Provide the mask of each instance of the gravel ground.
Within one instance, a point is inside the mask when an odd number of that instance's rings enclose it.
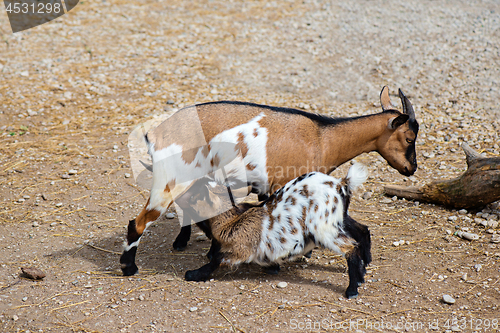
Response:
[[[432,205],[383,197],[384,184],[421,185],[433,179],[453,178],[467,168],[459,143],[465,142],[487,157],[500,156],[500,82],[500,3],[493,1],[424,1],[405,3],[398,1],[321,2],[303,1],[107,1],[82,1],[73,11],[50,23],[13,35],[4,12],[0,13],[0,202],[1,250],[0,269],[0,332],[210,332],[354,331],[369,332],[434,331],[490,332],[499,330],[500,278],[499,202],[478,211],[455,211]],[[157,222],[142,240],[138,255],[140,274],[126,279],[120,275],[118,260],[128,220],[136,217],[149,193],[133,182],[126,143],[131,129],[155,115],[168,114],[185,105],[226,99],[292,107],[341,117],[379,112],[378,94],[385,84],[395,93],[400,87],[412,101],[422,128],[417,143],[419,169],[413,177],[402,177],[375,153],[356,158],[369,166],[370,179],[353,199],[351,215],[372,230],[374,259],[357,300],[345,300],[342,295],[348,283],[344,259],[327,251],[315,250],[311,259],[287,265],[277,276],[266,276],[257,266],[243,266],[235,272],[221,271],[208,283],[187,283],[182,278],[185,271],[202,265],[209,242],[195,236],[185,252],[175,252],[170,247],[179,228],[177,218]],[[40,282],[21,277],[21,267],[38,266],[48,275]],[[480,238],[469,242],[454,234],[459,231],[474,232]],[[348,166],[343,166],[333,174],[341,176]]]

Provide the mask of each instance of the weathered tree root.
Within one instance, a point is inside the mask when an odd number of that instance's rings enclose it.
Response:
[[[500,200],[500,157],[487,158],[483,157],[464,142],[461,146],[465,153],[467,161],[468,169],[459,177],[454,179],[434,181],[420,187],[409,187],[393,185],[384,187],[385,194],[389,196],[395,196],[402,197],[407,199],[438,204],[451,208],[464,209],[474,209],[483,207],[490,203]]]

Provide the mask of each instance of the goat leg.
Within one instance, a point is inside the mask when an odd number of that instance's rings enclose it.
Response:
[[[191,232],[191,226],[190,221],[187,221],[188,218],[190,220],[186,213],[184,216],[183,226],[182,226],[180,231],[173,244],[174,249],[178,251],[183,251],[187,246],[187,244],[190,238]],[[190,222],[186,224],[185,222]]]
[[[198,269],[194,270],[190,270],[185,273],[185,279],[188,281],[205,281],[209,279],[211,274],[219,267],[222,260],[222,255],[219,251],[214,254],[211,261]]]
[[[356,248],[356,250],[346,256],[348,265],[349,285],[346,291],[346,297],[349,299],[356,298],[358,295],[358,288],[364,280],[364,273],[365,269],[363,263],[363,261],[360,256]]]

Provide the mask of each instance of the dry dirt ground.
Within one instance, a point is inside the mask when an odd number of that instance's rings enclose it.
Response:
[[[305,331],[399,332],[498,331],[500,323],[500,244],[493,243],[500,214],[498,201],[480,211],[459,212],[432,205],[383,197],[383,184],[417,185],[433,179],[455,177],[466,169],[465,158],[458,145],[463,141],[486,156],[499,156],[500,119],[500,6],[497,1],[309,1],[156,1],[95,0],[81,2],[73,11],[50,23],[13,35],[3,9],[0,15],[0,254],[0,332],[272,332]],[[209,283],[185,283],[184,272],[204,264],[209,242],[192,240],[185,252],[174,252],[171,245],[180,227],[176,219],[158,221],[144,236],[138,251],[139,275],[128,278],[121,277],[118,261],[128,220],[137,216],[149,193],[134,182],[126,143],[133,128],[153,116],[199,102],[228,99],[299,108],[340,117],[380,112],[378,93],[387,84],[393,93],[402,87],[414,105],[421,128],[417,146],[419,170],[409,179],[400,175],[375,153],[356,158],[369,166],[370,179],[353,199],[351,215],[371,228],[374,259],[358,298],[350,301],[342,297],[348,281],[343,258],[316,248],[311,259],[285,265],[278,276],[265,275],[258,266],[246,265],[233,272],[219,271]],[[36,266],[48,275],[40,282],[20,277],[21,267]],[[462,228],[480,235],[478,240],[468,241],[453,235]],[[454,297],[455,304],[442,303],[444,293]],[[493,227],[484,228],[480,222],[489,220]],[[286,288],[277,288],[278,282],[288,282]],[[335,175],[345,174],[345,165]]]

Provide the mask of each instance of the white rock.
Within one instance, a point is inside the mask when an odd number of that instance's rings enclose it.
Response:
[[[472,241],[475,240],[479,239],[479,235],[472,233],[460,231],[458,231],[457,234],[460,237],[464,239]]]
[[[70,175],[74,175],[77,174],[78,171],[74,169],[72,169],[68,171],[69,176]]]
[[[192,307],[188,310],[191,312],[194,312],[198,310],[198,308],[196,307]]]
[[[58,207],[62,207],[63,205],[63,203],[58,203],[54,206]]]
[[[125,173],[124,176],[126,178],[130,178],[131,176],[131,174],[129,173]]]
[[[175,218],[175,214],[171,213],[167,213],[166,216],[167,219],[171,219]]]
[[[454,298],[449,295],[445,294],[442,297],[443,302],[447,303],[448,304],[454,304],[456,302]]]
[[[466,209],[462,209],[457,212],[462,215],[463,215],[467,214],[467,210]]]
[[[482,268],[482,265],[480,264],[476,264],[475,263],[474,268],[478,273]]]
[[[286,282],[279,282],[276,286],[279,288],[286,288],[288,285],[288,283]]]

